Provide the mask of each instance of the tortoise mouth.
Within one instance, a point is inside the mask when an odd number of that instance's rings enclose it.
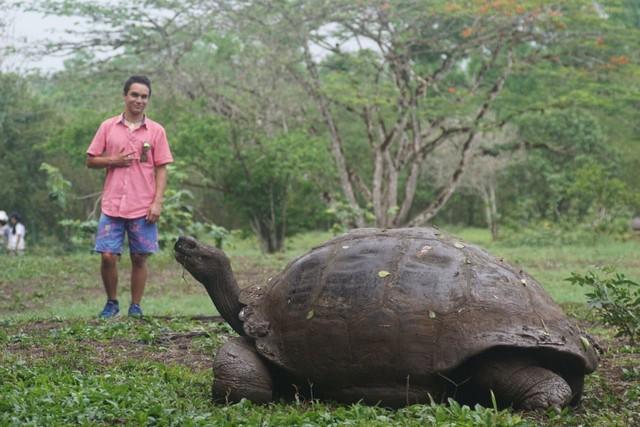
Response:
[[[176,242],[174,246],[174,256],[177,261],[184,266],[186,266],[195,254],[195,252],[198,247],[198,243],[194,238],[186,236],[180,236]]]
[[[175,251],[177,252],[174,252],[174,257],[178,262],[179,263],[184,266],[184,265],[186,261],[186,255],[182,254],[184,253],[179,252]]]
[[[202,243],[192,237],[186,236],[179,237],[174,246],[174,258],[185,268],[192,274],[211,270],[212,267],[219,265],[221,255],[224,256],[223,253],[215,248]]]

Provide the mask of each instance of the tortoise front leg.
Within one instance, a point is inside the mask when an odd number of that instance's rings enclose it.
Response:
[[[266,403],[271,401],[273,396],[273,388],[271,375],[265,361],[258,355],[252,342],[243,337],[235,337],[226,342],[216,354],[213,365],[214,379],[212,390],[213,399],[222,402],[239,402],[243,397],[255,403]]]
[[[487,391],[492,390],[496,397],[497,401],[506,406],[510,405],[517,409],[531,410],[552,408],[560,409],[568,405],[572,399],[572,390],[568,383],[563,378],[552,371],[539,366],[534,359],[515,353],[507,353],[503,355],[495,354],[479,361],[476,371],[473,376],[473,380],[478,386]]]

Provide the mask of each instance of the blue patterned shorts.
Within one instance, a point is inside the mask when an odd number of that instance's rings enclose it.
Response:
[[[134,219],[130,219],[108,216],[101,213],[96,236],[96,241],[94,251],[102,253],[108,253],[121,254],[125,235],[125,231],[128,237],[130,254],[148,254],[157,252],[159,248],[158,243],[157,223],[147,223],[144,217]]]

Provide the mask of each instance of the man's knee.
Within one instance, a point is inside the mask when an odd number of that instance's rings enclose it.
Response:
[[[117,254],[105,252],[101,254],[102,263],[103,265],[108,267],[112,267],[116,266],[119,257],[118,254]]]
[[[147,257],[148,259],[148,254],[131,253],[131,258],[132,264],[136,267],[144,267],[146,263]]]

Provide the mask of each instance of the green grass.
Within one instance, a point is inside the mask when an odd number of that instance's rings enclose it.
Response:
[[[212,404],[209,397],[211,381],[210,358],[230,331],[229,326],[183,319],[122,319],[106,322],[91,320],[54,320],[43,322],[3,321],[0,337],[0,426],[128,425],[223,426],[241,425],[254,426],[515,426],[551,425],[628,426],[638,420],[640,385],[630,371],[637,359],[624,359],[638,354],[640,349],[622,348],[613,355],[623,357],[621,364],[627,371],[623,389],[609,382],[604,374],[597,373],[587,378],[583,405],[579,410],[565,409],[560,415],[554,412],[522,414],[479,407],[471,408],[456,404],[438,405],[427,402],[394,411],[378,407],[301,401],[290,403],[278,402],[268,405],[254,405],[246,401],[231,405]]]
[[[313,426],[419,426],[562,426],[569,425],[614,426],[640,425],[640,381],[637,367],[640,363],[640,349],[613,339],[613,331],[595,323],[589,330],[608,349],[600,370],[586,378],[584,401],[579,409],[567,409],[560,413],[527,413],[425,403],[395,411],[374,407],[301,401],[260,406],[245,401],[234,405],[213,404],[210,400],[211,360],[217,349],[232,332],[229,326],[191,317],[216,315],[214,307],[201,286],[175,262],[170,250],[151,257],[148,287],[143,302],[146,318],[141,321],[122,317],[111,321],[99,321],[94,318],[105,302],[99,275],[99,257],[88,253],[54,256],[42,249],[22,257],[0,257],[0,426],[130,425]],[[570,312],[594,320],[584,302],[584,290],[563,280],[573,271],[581,273],[598,266],[611,265],[635,281],[640,277],[639,244],[637,240],[622,242],[605,240],[586,245],[511,246],[501,242],[492,242],[485,229],[452,229],[447,231],[519,266],[537,278],[557,301]],[[285,252],[274,255],[263,255],[254,241],[232,237],[225,247],[241,286],[264,282],[292,259],[331,237],[329,233],[309,233],[289,240]],[[127,308],[129,260],[124,256],[120,264],[120,306]]]

